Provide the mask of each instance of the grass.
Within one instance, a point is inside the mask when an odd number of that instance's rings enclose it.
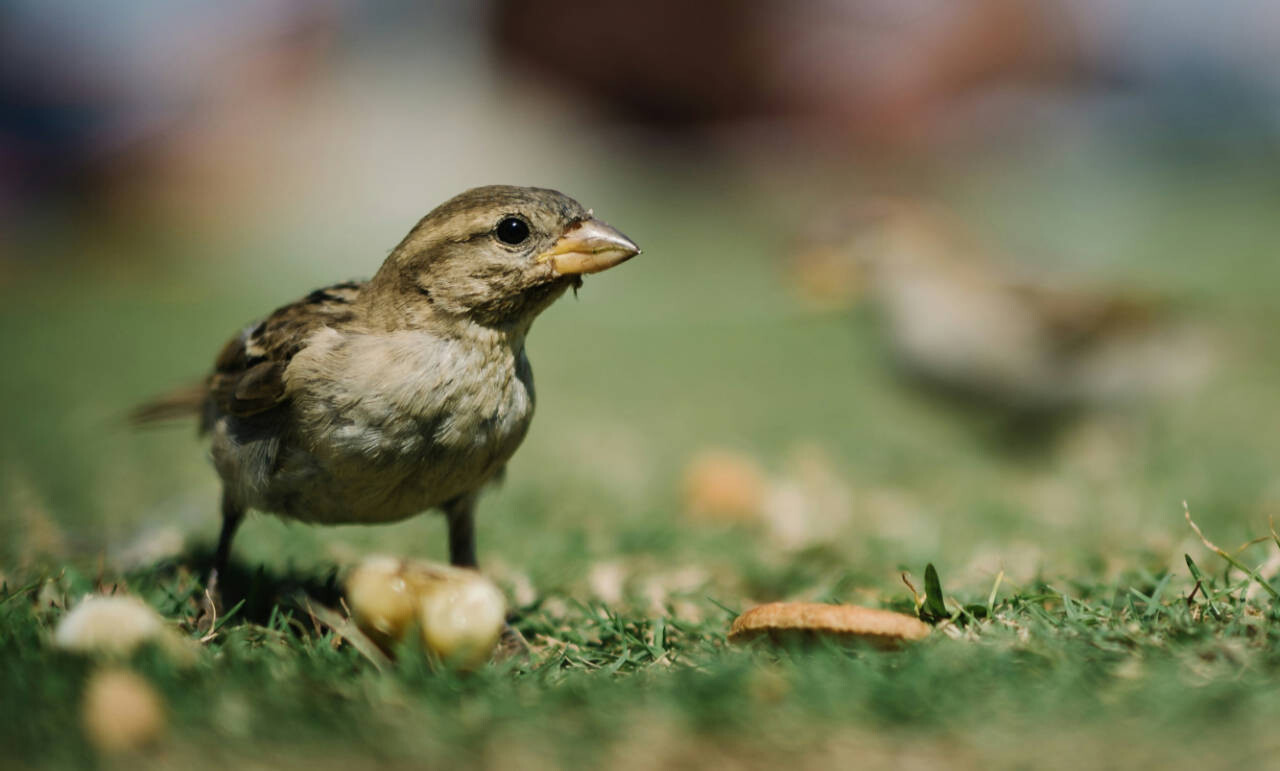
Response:
[[[443,523],[431,516],[387,527],[318,529],[257,517],[240,534],[229,592],[246,600],[186,666],[146,649],[126,662],[154,684],[167,706],[169,731],[158,745],[123,759],[96,756],[80,729],[79,699],[95,663],[51,648],[51,628],[80,594],[98,590],[136,592],[194,639],[195,596],[215,526],[215,479],[186,429],[128,433],[117,421],[131,403],[201,370],[230,329],[313,284],[371,271],[378,251],[356,266],[338,254],[290,261],[267,242],[209,243],[162,268],[144,258],[51,263],[6,286],[0,316],[4,414],[0,621],[0,739],[5,767],[562,767],[850,766],[1045,767],[1260,764],[1280,749],[1274,727],[1280,715],[1280,616],[1268,516],[1280,510],[1275,474],[1278,368],[1267,338],[1280,319],[1272,294],[1280,269],[1259,246],[1280,239],[1276,192],[1244,175],[1236,189],[1206,191],[1162,174],[1131,179],[1149,205],[1113,266],[1122,277],[1157,276],[1163,288],[1191,293],[1226,341],[1218,373],[1194,395],[1086,418],[1034,452],[1006,446],[986,416],[963,413],[902,386],[884,366],[876,325],[865,314],[807,315],[781,287],[772,224],[711,189],[650,190],[610,218],[645,246],[646,254],[617,273],[591,279],[577,302],[561,302],[537,323],[530,348],[539,383],[539,416],[504,485],[481,502],[481,560],[512,599],[514,624],[533,642],[531,656],[492,664],[469,675],[434,670],[411,650],[383,672],[307,613],[307,600],[337,607],[341,569],[368,552],[443,557]],[[825,644],[787,649],[730,646],[724,637],[734,613],[755,602],[781,598],[844,601],[916,612],[903,570],[937,627],[930,640],[893,653]],[[731,447],[805,491],[813,507],[798,538],[767,525],[713,525],[684,517],[680,478],[690,457],[711,446]],[[1054,223],[1016,220],[1028,178],[984,180],[970,204],[1055,240]],[[1256,542],[1242,550],[1211,550],[1184,521],[1181,501],[1216,544]],[[247,281],[255,265],[270,262],[279,279]]]
[[[267,618],[226,623],[192,666],[176,666],[154,651],[139,652],[130,663],[154,683],[170,707],[173,729],[161,747],[129,762],[309,766],[530,764],[656,766],[725,760],[761,767],[795,759],[804,766],[879,757],[888,764],[919,756],[939,757],[954,765],[1068,766],[1085,762],[1143,765],[1189,758],[1212,764],[1257,761],[1274,750],[1275,674],[1280,664],[1275,609],[1245,599],[1246,582],[1206,578],[1192,600],[1185,576],[1163,573],[1109,583],[1039,583],[989,597],[950,598],[951,615],[930,640],[897,653],[823,645],[785,650],[729,648],[723,637],[730,613],[709,602],[704,619],[690,620],[592,603],[570,603],[552,610],[545,601],[520,609],[519,629],[536,644],[530,659],[493,664],[471,675],[435,671],[406,650],[390,671],[379,671],[289,599],[274,603]],[[66,599],[102,587],[69,569],[53,579],[40,604],[31,600],[37,589],[7,590],[0,612],[6,631],[0,682],[14,711],[4,723],[5,744],[16,766],[89,764],[94,756],[77,731],[76,696],[91,663],[47,649],[47,631]],[[191,618],[193,579],[182,569],[164,566],[124,577],[124,584],[173,618]]]

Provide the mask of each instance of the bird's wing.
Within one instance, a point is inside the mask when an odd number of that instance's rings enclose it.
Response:
[[[1137,291],[1094,290],[1082,287],[1055,287],[1029,281],[1009,282],[1008,288],[1028,304],[1043,326],[1054,346],[1062,351],[1077,351],[1091,346],[1115,333],[1146,329],[1159,322],[1168,313],[1160,298]]]
[[[302,299],[278,309],[263,320],[245,329],[226,344],[217,358],[213,372],[208,379],[208,393],[218,412],[238,416],[249,416],[272,409],[286,400],[283,375],[290,361],[304,347],[310,334],[323,327],[342,327],[356,318],[353,306],[364,284],[360,282],[346,282],[314,291]]]

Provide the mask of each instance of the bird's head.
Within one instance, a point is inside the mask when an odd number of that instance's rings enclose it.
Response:
[[[816,307],[830,309],[847,309],[896,277],[913,280],[933,276],[946,276],[970,262],[981,250],[969,232],[954,214],[941,206],[920,200],[882,196],[861,198],[840,204],[809,223],[790,254],[792,280],[803,298]]]
[[[370,284],[371,294],[397,316],[463,319],[490,327],[524,328],[568,288],[580,286],[583,275],[611,268],[641,252],[629,238],[595,217],[574,200],[554,190],[508,186],[488,186],[471,189],[441,204],[422,219],[391,254]]]

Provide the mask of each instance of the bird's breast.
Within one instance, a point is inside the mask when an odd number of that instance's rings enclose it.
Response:
[[[310,470],[341,502],[351,521],[400,519],[477,488],[500,470],[521,442],[530,424],[534,406],[532,373],[522,349],[496,342],[437,338],[415,331],[376,335],[345,335],[325,329],[294,359],[286,373],[286,384],[297,388],[294,398],[295,427]]]

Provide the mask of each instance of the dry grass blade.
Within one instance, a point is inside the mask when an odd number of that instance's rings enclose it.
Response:
[[[910,591],[913,597],[914,606],[918,614],[924,602],[924,600],[910,580],[907,572],[901,572],[901,579]]]
[[[1205,546],[1233,566],[1247,575],[1275,599],[1280,600],[1280,593],[1253,570],[1247,567],[1232,555],[1220,547],[1208,540],[1201,530],[1192,519],[1189,510],[1189,505],[1183,500],[1184,514],[1187,522]]]
[[[363,633],[352,620],[323,605],[314,604],[308,599],[303,599],[302,604],[314,620],[328,627],[336,634],[348,642],[380,671],[384,670],[391,662],[372,640]]]

